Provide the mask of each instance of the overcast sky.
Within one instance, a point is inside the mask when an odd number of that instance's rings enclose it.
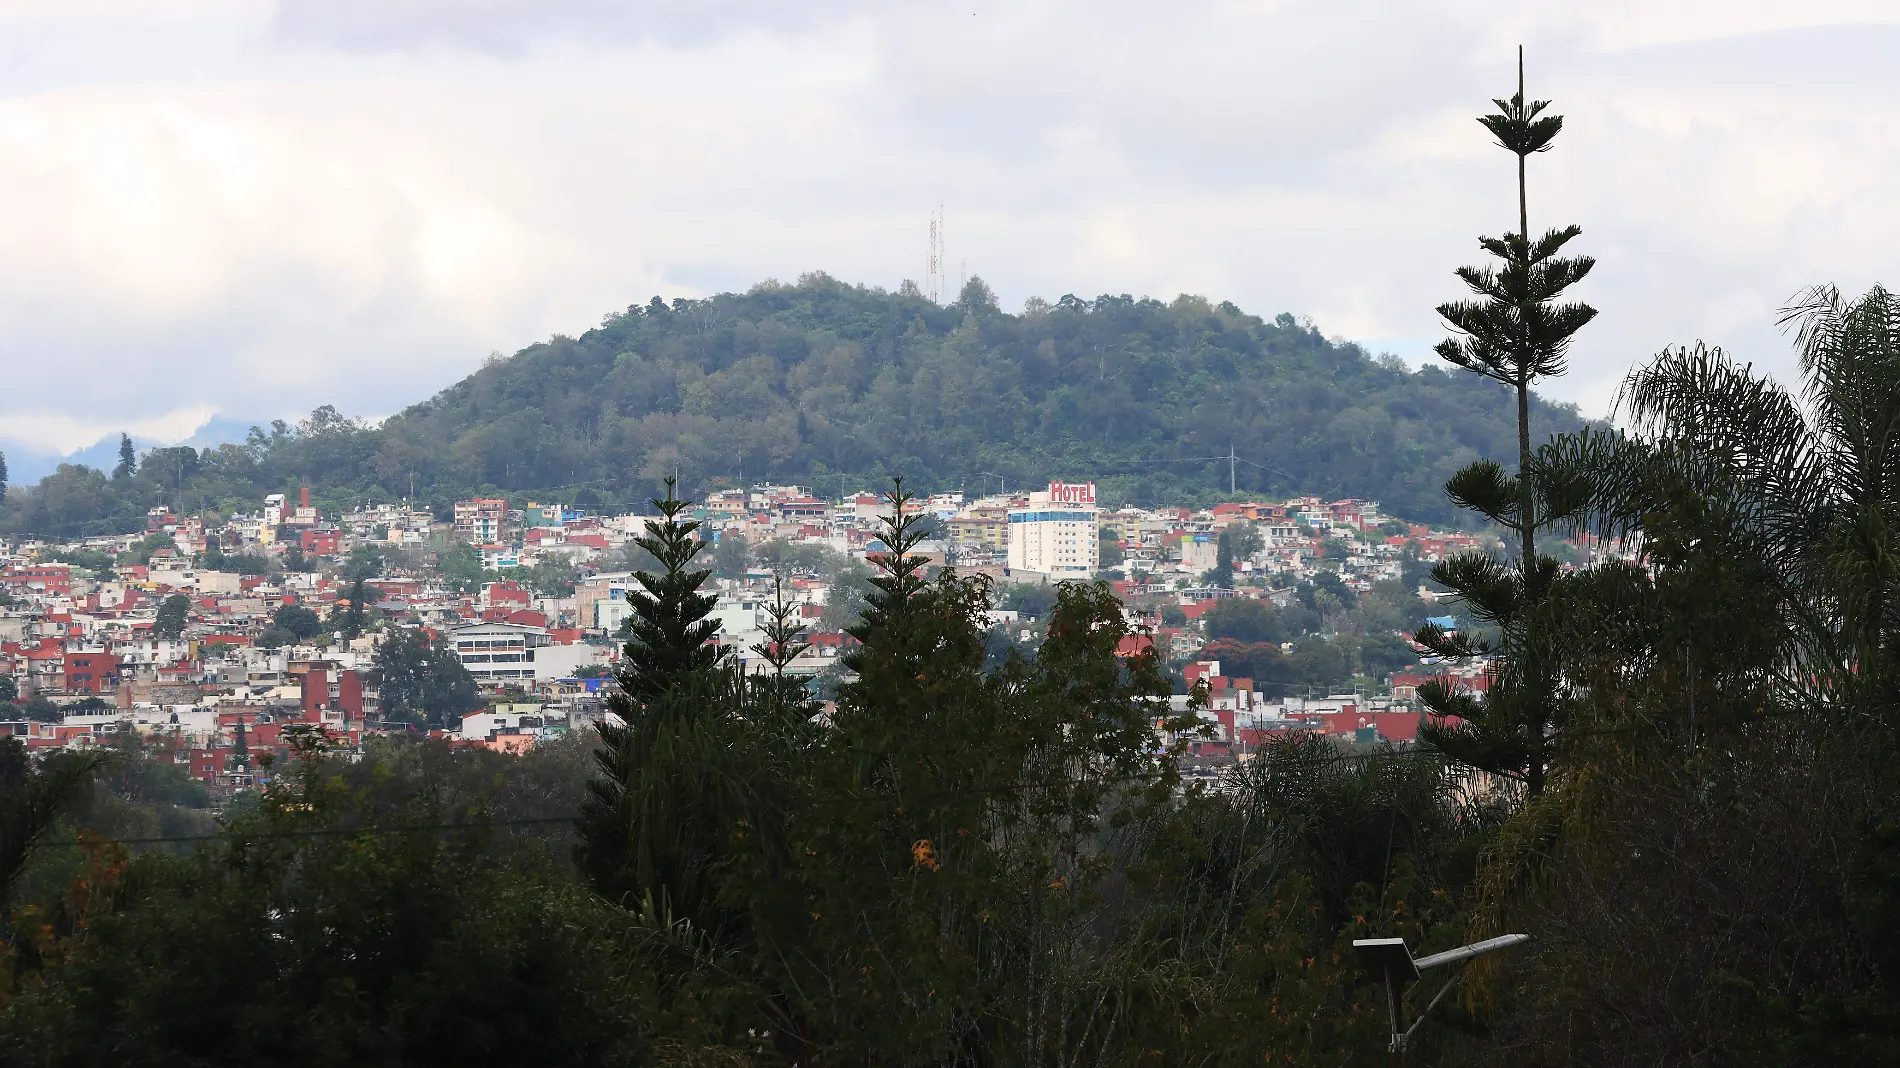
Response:
[[[1553,98],[1567,131],[1531,168],[1532,229],[1576,222],[1599,267],[1580,293],[1603,313],[1578,339],[1571,375],[1545,390],[1600,415],[1629,365],[1666,345],[1705,339],[1786,377],[1794,365],[1775,310],[1806,285],[1899,283],[1900,4],[1843,2],[1233,3],[1066,0],[742,3],[737,0],[0,0],[0,353],[0,444],[65,451],[125,428],[147,438],[182,440],[208,417],[294,417],[326,402],[354,415],[384,416],[456,380],[493,352],[588,328],[631,301],[731,290],[813,269],[885,288],[923,275],[929,211],[944,205],[951,271],[982,275],[1011,309],[1030,296],[1199,293],[1262,314],[1307,314],[1327,333],[1419,361],[1442,334],[1432,307],[1460,293],[1450,270],[1477,259],[1476,236],[1515,226],[1511,161],[1472,119],[1513,87],[1516,43],[1528,47],[1531,96]]]

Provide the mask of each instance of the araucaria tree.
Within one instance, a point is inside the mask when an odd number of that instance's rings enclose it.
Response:
[[[122,433],[118,451],[118,460],[113,472],[114,481],[125,481],[134,476],[137,470],[137,460],[135,448],[129,435]]]
[[[693,537],[698,524],[682,517],[690,505],[677,498],[670,478],[665,499],[654,502],[662,516],[635,542],[660,564],[660,574],[638,573],[639,588],[627,594],[633,613],[610,705],[614,718],[600,724],[595,774],[582,807],[578,859],[604,897],[631,908],[717,936],[737,921],[733,911],[718,904],[714,872],[724,863],[735,824],[745,818],[748,786],[737,756],[745,733],[742,715],[744,680],[726,649],[713,641],[719,623],[710,617],[716,599],[699,591],[712,572],[690,566],[706,544]]]
[[[1529,235],[1526,168],[1528,156],[1548,150],[1562,126],[1562,117],[1544,114],[1549,102],[1525,99],[1520,49],[1518,93],[1479,120],[1517,161],[1519,230],[1499,238],[1481,238],[1480,246],[1499,262],[1495,267],[1463,267],[1457,272],[1474,296],[1436,309],[1461,336],[1441,342],[1436,351],[1448,361],[1514,390],[1518,416],[1518,472],[1514,477],[1493,461],[1476,462],[1455,474],[1446,490],[1456,504],[1479,512],[1516,536],[1517,567],[1487,554],[1471,554],[1447,560],[1434,570],[1434,578],[1462,596],[1468,615],[1498,626],[1503,636],[1496,647],[1432,627],[1423,628],[1417,640],[1438,655],[1454,659],[1497,654],[1491,688],[1482,700],[1440,681],[1421,688],[1420,697],[1431,711],[1463,722],[1428,724],[1427,738],[1461,763],[1523,782],[1530,797],[1540,796],[1546,781],[1557,677],[1551,658],[1537,640],[1535,618],[1556,577],[1556,562],[1536,552],[1536,532],[1563,517],[1571,508],[1559,479],[1540,477],[1532,452],[1529,396],[1534,382],[1564,373],[1570,340],[1597,312],[1585,304],[1559,302],[1565,291],[1588,274],[1595,260],[1557,255],[1580,231],[1576,225],[1550,230],[1534,241]]]

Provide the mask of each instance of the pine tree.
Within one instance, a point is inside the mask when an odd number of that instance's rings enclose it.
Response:
[[[0,451],[0,505],[4,505],[6,499],[7,481],[7,470],[4,453]]]
[[[1545,785],[1555,713],[1556,673],[1550,653],[1536,639],[1534,618],[1557,576],[1555,561],[1537,553],[1535,535],[1569,510],[1561,485],[1539,475],[1530,444],[1529,393],[1535,381],[1564,373],[1570,338],[1597,314],[1584,303],[1557,303],[1567,288],[1584,278],[1595,264],[1590,257],[1562,258],[1557,253],[1581,231],[1575,226],[1549,231],[1533,242],[1529,235],[1526,172],[1528,155],[1547,151],[1562,126],[1562,117],[1544,114],[1550,102],[1525,100],[1521,48],[1518,93],[1479,120],[1517,160],[1519,231],[1480,241],[1481,248],[1501,262],[1497,268],[1463,267],[1456,272],[1475,298],[1441,305],[1437,311],[1462,337],[1443,341],[1436,350],[1445,360],[1514,390],[1518,412],[1518,474],[1510,476],[1494,461],[1479,461],[1459,471],[1446,485],[1453,503],[1479,512],[1516,535],[1517,566],[1484,554],[1468,554],[1442,562],[1432,575],[1462,597],[1468,614],[1499,627],[1503,636],[1497,648],[1429,626],[1417,634],[1419,643],[1444,658],[1464,659],[1495,654],[1491,687],[1482,700],[1441,681],[1420,687],[1421,700],[1438,716],[1457,716],[1463,724],[1428,723],[1424,735],[1458,762],[1524,782],[1529,797],[1539,797]]]
[[[807,803],[790,807],[792,868],[784,878],[759,877],[740,888],[762,916],[756,927],[765,987],[784,994],[790,1063],[883,1063],[898,1048],[914,1063],[1027,1063],[1050,1059],[1042,1039],[1068,990],[1061,979],[1114,922],[1097,927],[1103,887],[1126,869],[1104,862],[1109,820],[1135,819],[1148,796],[1171,805],[1179,779],[1153,753],[1153,711],[1169,690],[1153,653],[1119,656],[1130,633],[1119,598],[1105,582],[1059,584],[1035,661],[1013,654],[994,665],[985,638],[994,593],[987,578],[946,568],[927,579],[915,548],[925,532],[899,482],[889,497],[873,589],[846,663],[859,677],[841,686],[831,721],[810,750]]]
[[[353,640],[361,636],[365,621],[364,600],[367,594],[364,576],[359,573],[351,587],[349,595],[349,606],[342,618],[339,629],[344,638]]]
[[[717,598],[698,592],[712,572],[687,568],[707,544],[692,537],[700,524],[679,518],[689,507],[675,496],[676,479],[667,478],[665,499],[653,502],[661,513],[661,522],[648,522],[646,534],[633,540],[663,568],[658,576],[641,571],[635,576],[640,587],[626,594],[634,613],[618,674],[621,692],[632,706],[647,704],[686,673],[718,667],[727,657],[728,651],[710,642],[719,625],[708,618]]]
[[[767,611],[771,621],[761,628],[766,640],[753,648],[771,668],[771,674],[760,676],[754,686],[768,696],[768,706],[802,720],[809,720],[815,706],[805,681],[789,674],[787,670],[794,660],[812,646],[803,640],[804,626],[796,621],[800,608],[785,599],[782,577],[774,577],[774,600]]]
[[[1020,779],[1023,731],[1008,719],[1011,683],[984,669],[989,653],[983,636],[992,593],[987,578],[945,572],[928,581],[915,547],[927,535],[900,481],[894,481],[865,610],[847,633],[861,643],[843,658],[857,678],[840,686],[835,710],[810,760],[813,801],[795,813],[793,903],[813,902],[809,910],[775,909],[786,920],[764,931],[789,975],[772,985],[794,993],[802,1007],[793,1017],[819,1022],[815,1045],[845,1063],[875,1063],[880,1050],[905,1049],[917,1063],[950,1063],[942,1045],[964,1008],[977,1002],[970,949],[988,878],[999,870],[996,847],[1009,837],[985,817]],[[890,998],[885,991],[930,991],[927,997]]]
[[[638,587],[627,594],[633,613],[610,704],[613,717],[597,726],[596,770],[579,818],[576,858],[604,896],[670,926],[678,923],[714,936],[731,929],[739,917],[719,903],[715,875],[729,848],[735,825],[746,817],[750,789],[739,753],[746,731],[739,718],[746,695],[745,677],[730,663],[729,651],[711,642],[719,624],[708,618],[716,598],[698,592],[711,572],[688,569],[705,544],[691,537],[699,524],[682,518],[689,505],[675,496],[675,480],[666,480],[667,498],[653,502],[662,514],[637,541],[663,568],[661,574],[637,573]]]
[[[122,433],[118,451],[118,461],[113,472],[114,480],[122,481],[131,478],[135,472],[137,464],[136,455],[133,443],[128,434]]]
[[[882,538],[886,550],[872,559],[878,571],[869,581],[876,590],[867,595],[867,606],[858,624],[845,632],[866,645],[846,658],[847,667],[862,673],[867,663],[866,648],[880,644],[901,633],[919,594],[925,590],[924,560],[910,552],[928,536],[921,526],[921,516],[905,510],[914,497],[904,492],[901,479],[894,479],[894,490],[887,497],[893,516],[885,521],[886,529]]]

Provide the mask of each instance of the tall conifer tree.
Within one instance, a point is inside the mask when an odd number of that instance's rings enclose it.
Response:
[[[128,434],[122,433],[118,451],[118,461],[113,472],[113,478],[120,481],[130,478],[136,471],[137,463],[136,454],[133,443]]]
[[[1519,229],[1500,238],[1480,238],[1480,247],[1500,262],[1495,268],[1465,267],[1456,271],[1474,297],[1442,305],[1436,310],[1462,336],[1442,342],[1435,351],[1446,360],[1514,391],[1518,415],[1518,473],[1510,476],[1494,461],[1480,461],[1460,470],[1446,485],[1455,504],[1477,511],[1515,535],[1518,566],[1482,553],[1448,559],[1433,570],[1435,578],[1461,595],[1468,615],[1499,626],[1503,637],[1496,648],[1428,625],[1417,636],[1421,645],[1450,660],[1495,655],[1491,687],[1482,700],[1443,681],[1420,687],[1421,700],[1438,716],[1457,716],[1463,724],[1428,723],[1425,736],[1458,762],[1523,782],[1532,799],[1541,794],[1548,774],[1550,735],[1556,719],[1556,671],[1550,654],[1536,639],[1535,616],[1556,578],[1556,563],[1536,550],[1536,533],[1572,508],[1556,479],[1540,477],[1531,446],[1529,391],[1536,381],[1564,373],[1570,338],[1597,314],[1582,303],[1559,303],[1564,291],[1590,273],[1594,259],[1557,255],[1581,230],[1573,225],[1530,239],[1526,174],[1528,156],[1548,150],[1562,126],[1562,117],[1544,114],[1550,102],[1525,99],[1521,48],[1518,92],[1508,100],[1496,100],[1497,112],[1478,118],[1502,148],[1516,156]]]
[[[710,641],[719,625],[708,618],[717,598],[698,592],[712,572],[708,569],[689,570],[690,565],[707,544],[692,537],[700,524],[682,517],[690,505],[676,497],[676,479],[666,479],[667,498],[653,502],[661,514],[661,522],[647,524],[647,533],[633,541],[663,568],[658,575],[640,572],[635,576],[640,588],[628,591],[627,598],[634,611],[619,673],[622,694],[634,705],[646,704],[688,672],[719,666],[728,652]]]
[[[339,631],[344,638],[353,640],[361,636],[366,620],[364,602],[367,595],[365,577],[359,572],[350,589],[349,596],[350,606],[343,615]]]
[[[661,565],[660,574],[637,573],[639,587],[627,593],[633,612],[610,706],[620,725],[604,721],[598,726],[597,775],[590,781],[578,825],[577,858],[604,896],[670,924],[679,921],[716,936],[739,919],[718,903],[714,874],[726,855],[735,826],[748,812],[748,792],[737,756],[744,733],[739,718],[746,683],[725,649],[711,641],[719,624],[709,617],[716,598],[699,592],[711,571],[689,567],[704,545],[692,536],[699,524],[683,517],[689,504],[676,498],[674,480],[668,478],[666,499],[653,501],[661,515],[636,542]]]

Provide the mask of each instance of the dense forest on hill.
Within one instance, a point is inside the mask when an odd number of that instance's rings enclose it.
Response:
[[[1229,448],[1237,454],[1240,492],[1371,497],[1402,518],[1453,521],[1442,483],[1471,459],[1512,455],[1514,415],[1508,394],[1497,385],[1369,355],[1283,313],[1271,321],[1199,297],[1030,300],[1021,314],[1003,313],[981,279],[971,279],[956,302],[939,307],[907,287],[893,294],[811,273],[792,286],[766,281],[745,292],[632,306],[577,338],[558,336],[491,362],[456,385],[372,428],[324,407],[299,424],[256,428],[245,445],[153,450],[120,477],[72,464],[11,497],[1,520],[8,531],[66,535],[130,529],[156,503],[183,509],[252,507],[262,494],[308,485],[323,504],[416,495],[437,507],[476,492],[538,495],[606,507],[644,501],[665,475],[678,474],[687,493],[760,480],[800,482],[834,495],[903,476],[918,490],[1015,488],[1055,477],[1096,480],[1111,503],[1209,502],[1227,492]],[[1532,416],[1539,437],[1580,427],[1575,408],[1537,402]]]

